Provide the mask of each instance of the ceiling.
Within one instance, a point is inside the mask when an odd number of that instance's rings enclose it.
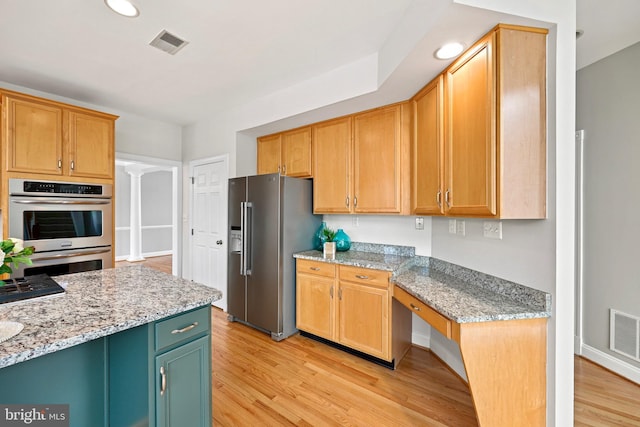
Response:
[[[182,2],[171,0],[133,0],[140,10],[139,18],[123,18],[107,8],[102,0],[46,0],[4,1],[0,7],[2,22],[0,29],[0,81],[119,111],[182,125],[194,122],[222,110],[242,105],[373,56],[389,70],[379,70],[380,101],[394,102],[393,96],[406,98],[447,65],[432,56],[438,44],[453,38],[461,39],[467,46],[498,22],[537,24],[525,20],[453,4],[450,0],[325,0],[318,2],[291,0],[193,0]],[[577,43],[578,68],[582,67],[640,40],[640,26],[635,22],[640,14],[640,0],[578,0],[578,28],[585,32]],[[188,41],[188,45],[173,56],[147,45],[163,29]],[[398,48],[397,40],[406,40],[409,46]]]

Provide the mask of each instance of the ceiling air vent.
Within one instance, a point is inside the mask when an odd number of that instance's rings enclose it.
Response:
[[[163,29],[149,44],[159,49],[172,55],[174,55],[181,49],[189,43],[170,33]]]

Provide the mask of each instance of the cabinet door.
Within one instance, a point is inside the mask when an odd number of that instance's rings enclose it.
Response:
[[[445,162],[446,185],[445,196],[447,213],[453,215],[491,216],[496,214],[496,173],[496,92],[494,74],[495,68],[493,50],[495,33],[491,33],[453,64],[446,72],[446,143]]]
[[[334,323],[335,315],[334,292],[334,279],[325,277],[305,274],[297,274],[296,279],[296,314],[297,328],[326,339],[334,340]]]
[[[210,337],[205,336],[176,348],[166,353],[157,356],[155,361],[156,383],[156,425],[160,427],[179,426],[211,426],[211,397],[210,393],[211,373]]]
[[[389,293],[387,288],[379,288],[340,281],[338,298],[338,342],[344,345],[382,359],[391,360],[391,354],[389,346],[390,335],[389,318],[390,314],[389,305]]]
[[[68,115],[68,172],[70,176],[112,179],[114,164],[114,124],[113,120],[88,114],[70,111]]]
[[[260,174],[280,173],[281,149],[281,134],[273,135],[257,138],[257,173]]]
[[[412,214],[443,215],[443,193],[442,189],[443,181],[443,77],[440,75],[415,96],[412,102],[414,119],[413,123],[414,129],[414,135],[412,151]]]
[[[313,126],[313,146],[314,178],[313,182],[314,190],[313,195],[314,201],[313,205],[314,213],[350,213],[352,204],[350,183],[351,165],[351,118],[347,117],[321,123]]]
[[[311,126],[286,132],[282,134],[281,150],[283,174],[287,176],[307,178],[312,176],[312,166],[311,155],[312,157]]]
[[[62,174],[62,159],[63,113],[61,108],[54,105],[4,96],[3,105],[4,113],[3,132],[7,149],[6,156],[6,167],[8,171],[57,175]]]
[[[355,213],[399,213],[401,208],[400,196],[401,192],[401,107],[398,105],[376,110],[367,113],[356,115],[354,119],[354,197],[353,204]]]

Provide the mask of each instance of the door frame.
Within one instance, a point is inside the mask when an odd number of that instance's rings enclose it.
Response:
[[[575,249],[576,253],[575,266],[575,318],[574,353],[578,355],[582,355],[583,345],[583,296],[584,236],[584,156],[585,130],[577,130],[575,134],[576,172],[576,238]]]
[[[194,170],[196,167],[212,163],[222,162],[225,175],[222,188],[222,212],[228,212],[228,190],[229,168],[229,154],[222,155],[193,160],[189,162],[189,174],[184,181],[188,187],[188,228],[184,231],[187,238],[188,244],[185,250],[185,260],[189,260],[184,266],[185,278],[192,280],[193,274],[193,260],[195,258],[190,256],[193,251],[194,238],[191,232],[193,228],[194,196],[194,187],[193,183],[194,175]],[[227,307],[227,292],[223,292],[222,298],[212,304],[226,311]],[[225,256],[225,262],[222,263],[223,277],[222,279],[226,289],[227,277],[227,262]],[[228,221],[227,214],[224,214],[221,223],[223,230],[227,231],[228,227]],[[227,252],[227,238],[224,238],[221,250]]]
[[[180,181],[182,174],[182,163],[177,161],[127,153],[115,152],[115,161],[119,160],[126,161],[159,167],[165,169],[170,170],[172,174],[172,189],[171,193],[172,201],[172,274],[181,278],[182,270],[182,254],[181,247],[182,223],[180,219],[182,216],[182,204],[179,202],[182,198],[182,188]],[[114,237],[114,246],[115,244],[115,235]]]

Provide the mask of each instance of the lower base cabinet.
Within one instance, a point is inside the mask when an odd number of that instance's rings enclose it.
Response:
[[[122,332],[109,337],[109,418],[111,427],[140,426],[173,427],[178,426],[211,427],[211,370],[210,305]]]
[[[411,345],[410,334],[410,314],[403,310],[392,310],[397,303],[393,300],[389,282],[390,273],[386,271],[332,264],[323,262],[298,259],[296,266],[296,310],[297,328],[303,331],[384,361],[393,366],[402,358]]]

